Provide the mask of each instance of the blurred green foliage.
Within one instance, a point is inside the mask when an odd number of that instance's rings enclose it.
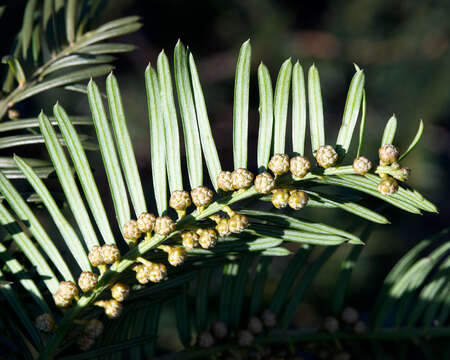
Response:
[[[271,72],[273,82],[282,62],[289,56],[307,66],[314,62],[320,71],[328,135],[334,139],[342,116],[347,88],[354,71],[352,62],[358,64],[366,73],[367,112],[367,139],[378,139],[389,117],[394,113],[400,122],[395,143],[404,150],[417,130],[419,119],[423,119],[425,126],[424,136],[418,150],[404,164],[413,169],[410,182],[439,207],[440,216],[426,215],[411,220],[411,215],[392,209],[388,210],[388,216],[395,219],[394,225],[379,226],[360,259],[360,271],[354,276],[350,302],[362,309],[367,309],[385,274],[397,258],[426,234],[434,233],[447,225],[450,217],[449,192],[450,166],[450,67],[449,30],[450,2],[445,0],[426,1],[348,0],[304,2],[298,1],[253,0],[205,1],[187,2],[174,0],[132,1],[110,0],[101,15],[100,22],[116,17],[134,14],[142,16],[144,27],[137,33],[121,39],[138,45],[138,50],[122,56],[116,64],[116,75],[120,81],[139,166],[149,175],[148,123],[147,119],[143,72],[149,61],[154,64],[161,48],[172,49],[179,37],[197,54],[199,74],[203,84],[210,118],[224,168],[231,168],[232,105],[235,61],[240,44],[248,38],[252,39],[253,53],[249,145],[255,149],[254,154],[249,154],[249,162],[255,163],[258,114],[256,75],[257,66],[262,58]],[[41,108],[48,112],[57,99],[72,113],[88,114],[86,97],[54,90],[28,102],[19,109],[23,117],[36,116]],[[325,269],[309,299],[317,304],[325,300],[327,291],[336,279]],[[21,23],[11,16],[0,24],[4,39],[1,46],[4,54],[9,51],[8,38]],[[305,305],[301,310],[303,322],[313,321],[315,310]],[[327,266],[334,269],[350,247],[343,247]],[[368,143],[362,153],[374,156],[379,143]],[[18,1],[10,6],[20,17],[25,1]],[[350,218],[342,214],[336,221],[350,223]],[[332,223],[334,212],[324,222]],[[170,319],[162,319],[163,329]]]

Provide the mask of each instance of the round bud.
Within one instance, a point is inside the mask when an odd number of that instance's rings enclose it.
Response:
[[[226,191],[231,191],[233,190],[232,177],[232,173],[229,171],[221,171],[218,176],[217,181],[217,185],[221,190]]]
[[[68,300],[73,300],[74,298],[78,296],[78,289],[75,283],[71,281],[64,281],[60,282],[59,287],[57,291],[61,297],[62,297]]]
[[[213,197],[213,191],[203,186],[198,186],[191,191],[192,200],[196,207],[204,207],[210,204],[211,201]]]
[[[275,183],[274,179],[268,172],[264,172],[256,176],[254,183],[256,192],[264,194],[268,194],[269,193],[274,189]]]
[[[134,266],[133,270],[136,271],[136,279],[139,283],[144,285],[148,283],[150,280],[150,271],[151,269],[149,267],[142,264],[141,264]]]
[[[365,334],[367,331],[367,327],[364,322],[360,321],[359,321],[355,324],[354,328],[354,332],[358,334]]]
[[[387,196],[391,195],[398,191],[399,186],[396,180],[392,178],[388,177],[380,182],[378,186],[378,190],[382,195]]]
[[[279,209],[286,207],[288,204],[289,198],[289,194],[288,190],[284,189],[275,189],[272,193],[272,201],[271,199],[273,206],[274,206]]]
[[[293,175],[299,178],[303,178],[308,172],[311,166],[311,164],[309,160],[305,157],[301,156],[296,156],[290,159],[290,170],[292,174]]]
[[[229,219],[228,224],[230,232],[235,233],[239,233],[246,229],[248,226],[248,220],[246,216],[238,214],[235,214]]]
[[[121,314],[123,307],[121,303],[114,299],[110,299],[105,302],[105,307],[104,305],[105,313],[109,319],[114,319],[118,318]]]
[[[149,278],[151,282],[159,282],[163,280],[167,277],[167,270],[165,265],[164,264],[154,263],[150,268],[149,274]]]
[[[154,229],[156,233],[162,236],[166,236],[168,235],[175,230],[175,226],[174,222],[170,217],[166,216],[162,217],[157,217],[155,225],[155,229]]]
[[[207,249],[209,249],[214,248],[217,242],[217,234],[215,230],[213,229],[200,229],[196,232],[199,234],[199,243],[202,248]]]
[[[139,283],[143,285],[147,284],[150,280],[146,273],[142,271],[138,271],[136,274],[136,279]]]
[[[358,321],[359,315],[356,309],[355,309],[351,307],[347,307],[343,310],[342,315],[342,319],[345,323],[350,324],[354,324]]]
[[[130,288],[127,284],[121,283],[117,283],[111,288],[111,292],[112,298],[120,302],[123,302],[128,296],[130,292]]]
[[[247,347],[251,345],[253,343],[254,337],[252,333],[250,331],[246,330],[240,330],[238,334],[238,342],[239,346]]]
[[[154,228],[156,220],[156,218],[154,214],[145,212],[140,214],[137,220],[137,225],[139,230],[143,233],[151,232]]]
[[[203,348],[207,348],[211,347],[214,343],[214,339],[210,332],[203,332],[199,334],[197,341],[199,347]]]
[[[339,327],[339,323],[336,318],[330,316],[325,318],[323,326],[325,330],[331,333],[338,331]]]
[[[271,310],[267,309],[265,309],[261,317],[263,322],[266,327],[271,328],[275,326],[277,321],[276,316]]]
[[[299,210],[305,207],[309,200],[309,198],[308,194],[303,191],[299,190],[291,190],[288,202],[290,207],[295,210]]]
[[[338,159],[338,156],[334,148],[329,145],[324,145],[326,146],[320,146],[317,150],[316,155],[316,159],[320,167],[325,168],[325,169],[331,167],[335,165]]]
[[[92,348],[95,342],[95,340],[85,335],[80,335],[82,336],[78,337],[77,342],[79,349],[83,351],[86,351]]]
[[[47,314],[49,313],[45,313],[40,315],[35,319],[35,325],[38,330],[42,332],[52,332],[55,326],[55,322],[52,316],[53,315]]]
[[[104,263],[103,255],[102,250],[100,246],[93,246],[90,251],[88,255],[89,260],[92,265],[92,266],[96,267]]]
[[[274,174],[278,176],[283,174],[289,171],[289,157],[285,154],[280,154],[278,153],[273,155],[269,162],[268,167]]]
[[[183,247],[187,250],[191,250],[193,249],[198,245],[199,235],[192,231],[183,231],[181,235]]]
[[[364,175],[368,173],[371,169],[372,168],[372,164],[370,160],[363,156],[354,159],[353,166],[354,172],[360,175]]]
[[[381,161],[383,165],[388,165],[392,163],[396,162],[399,156],[399,152],[397,148],[394,145],[390,144],[386,144],[381,147],[380,147],[378,152],[380,161]]]
[[[225,237],[230,235],[231,233],[230,229],[229,228],[229,223],[228,219],[224,218],[219,221],[220,222],[216,225],[216,229],[220,237]]]
[[[102,322],[100,320],[96,319],[90,319],[86,324],[84,328],[84,334],[90,338],[95,339],[99,337],[100,337],[104,330],[104,326]]]
[[[228,329],[226,324],[220,321],[216,321],[212,326],[212,330],[214,337],[218,339],[222,339],[226,337],[228,333]]]
[[[262,332],[263,328],[263,325],[260,319],[256,317],[251,317],[248,324],[248,328],[252,333],[256,335]]]
[[[65,297],[60,290],[58,290],[53,294],[53,298],[56,306],[61,308],[65,308],[71,305],[72,301],[72,299],[68,298]]]
[[[129,220],[128,222],[124,224],[122,231],[123,235],[124,238],[130,240],[136,240],[141,236],[141,232],[138,227],[137,221],[135,220]]]
[[[78,279],[78,284],[80,288],[83,292],[87,292],[93,289],[97,286],[98,280],[98,275],[94,273],[85,271],[80,274],[80,275]]]
[[[105,264],[111,264],[115,262],[120,260],[120,252],[117,246],[112,244],[106,244],[102,246],[102,251]]]
[[[188,192],[180,190],[175,190],[170,197],[169,206],[176,210],[186,210],[191,204],[191,199]]]
[[[251,186],[254,178],[254,176],[249,170],[242,168],[238,168],[232,172],[232,183],[233,189],[238,190],[247,188]]]
[[[186,256],[186,251],[184,248],[180,247],[174,247],[173,249],[172,247],[168,254],[168,262],[173,266],[178,266],[183,264],[185,260]]]

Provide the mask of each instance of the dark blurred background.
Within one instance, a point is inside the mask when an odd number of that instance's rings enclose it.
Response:
[[[120,39],[138,46],[137,51],[119,56],[115,72],[120,84],[127,116],[144,182],[150,186],[149,152],[149,135],[144,83],[144,70],[148,63],[156,64],[157,55],[163,49],[171,56],[178,37],[188,45],[195,56],[223,168],[232,168],[232,107],[235,63],[241,43],[251,37],[252,47],[252,72],[249,141],[250,163],[255,163],[258,115],[257,67],[262,60],[270,70],[274,86],[280,65],[286,58],[299,59],[305,72],[312,63],[316,64],[320,72],[325,114],[327,142],[334,143],[342,116],[348,86],[354,71],[353,62],[364,69],[366,77],[367,109],[366,141],[363,153],[374,161],[386,120],[395,112],[399,124],[395,144],[404,151],[417,131],[419,119],[424,119],[425,129],[421,143],[402,164],[413,169],[409,183],[438,206],[440,213],[418,216],[390,208],[386,214],[392,221],[391,225],[377,226],[359,261],[358,270],[353,277],[348,302],[363,311],[370,310],[374,296],[382,280],[395,261],[419,240],[449,225],[450,213],[449,171],[450,167],[450,93],[448,88],[450,80],[449,31],[450,1],[435,1],[345,0],[308,2],[304,1],[235,0],[221,1],[151,1],[111,0],[101,16],[100,22],[127,15],[141,15],[144,26],[140,31]],[[26,103],[20,109],[22,117],[33,117],[43,108],[48,114],[57,99],[72,114],[88,114],[88,103],[84,96],[55,89]],[[349,247],[343,246],[320,276],[309,299],[310,303],[325,304],[333,287],[338,262],[347,254]],[[0,23],[3,55],[9,51],[10,39],[21,25],[21,17],[25,1],[11,1],[9,17]],[[344,226],[351,223],[354,217],[345,215],[338,217],[331,211],[313,212],[314,220]],[[299,323],[308,324],[315,319],[317,310],[305,305],[299,312]]]

